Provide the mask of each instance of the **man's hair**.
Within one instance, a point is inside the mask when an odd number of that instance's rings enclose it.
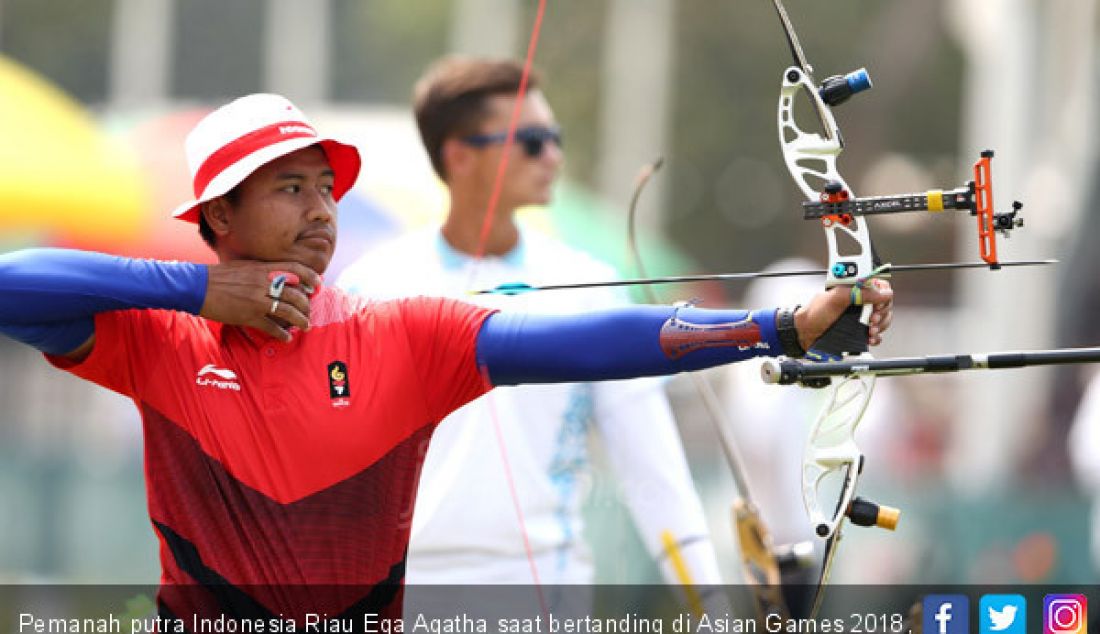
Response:
[[[485,105],[488,98],[501,94],[516,95],[520,86],[523,68],[521,64],[509,59],[492,59],[448,56],[433,64],[415,85],[413,96],[414,111],[419,132],[434,169],[441,178],[447,178],[442,158],[442,146],[448,138],[477,134],[481,123],[488,115]],[[532,91],[538,87],[538,75],[533,71],[528,78],[527,89]]]

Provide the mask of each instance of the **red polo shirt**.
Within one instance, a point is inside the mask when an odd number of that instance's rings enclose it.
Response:
[[[309,610],[336,614],[351,608],[387,612],[399,594],[419,472],[434,426],[450,412],[491,388],[478,370],[475,354],[476,334],[491,311],[452,300],[425,297],[386,302],[362,302],[326,286],[311,302],[311,331],[297,333],[287,345],[254,330],[227,326],[185,313],[155,310],[131,310],[102,313],[96,316],[96,342],[92,353],[79,365],[51,357],[58,367],[134,399],[143,416],[148,507],[159,541],[163,574],[162,605],[175,614],[191,613],[212,600],[239,612],[283,614],[303,607],[301,597],[287,598],[286,586],[356,586],[309,598]],[[172,584],[207,585],[208,597],[186,596]]]

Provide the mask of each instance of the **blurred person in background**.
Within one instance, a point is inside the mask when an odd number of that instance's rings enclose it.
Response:
[[[592,471],[588,450],[590,431],[597,431],[643,542],[668,582],[680,583],[661,538],[664,531],[672,534],[694,583],[719,586],[721,578],[701,504],[695,491],[662,380],[641,379],[636,381],[515,387],[498,390],[455,411],[436,432],[423,469],[412,532],[407,573],[410,584],[507,583],[591,584],[595,579],[593,559],[585,539],[582,506]],[[415,87],[413,101],[417,124],[432,166],[451,194],[444,224],[416,231],[368,253],[344,272],[336,284],[353,294],[386,299],[418,294],[466,298],[488,307],[546,313],[562,313],[625,304],[625,296],[608,288],[515,295],[468,296],[469,285],[490,286],[516,282],[531,283],[614,280],[614,268],[545,234],[521,227],[516,219],[517,208],[548,204],[564,160],[561,132],[537,78],[532,74],[520,108],[513,147],[485,245],[480,238],[524,67],[513,60],[448,57],[433,64]],[[491,441],[497,424],[504,439],[503,448]]]
[[[284,97],[262,94],[245,96],[206,115],[187,136],[186,149],[195,195],[172,215],[195,225],[219,258],[215,265],[122,258],[87,251],[32,249],[0,255],[0,332],[44,352],[54,366],[131,398],[142,412],[148,511],[159,542],[162,573],[158,604],[161,616],[225,614],[275,620],[311,612],[362,618],[364,614],[399,617],[410,520],[420,465],[433,430],[447,414],[499,384],[604,380],[673,373],[769,354],[797,355],[811,346],[853,301],[847,288],[821,293],[805,308],[749,311],[633,307],[557,316],[500,312],[449,299],[423,297],[386,302],[363,302],[321,283],[336,243],[337,201],[354,185],[361,165],[357,148],[319,135],[302,113]],[[681,357],[665,352],[671,326],[678,322],[733,324],[745,346],[723,346],[706,339]],[[863,294],[876,308],[868,343],[877,344],[890,322],[892,290],[877,280]]]

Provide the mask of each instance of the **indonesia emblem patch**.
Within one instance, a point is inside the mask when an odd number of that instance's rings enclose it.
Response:
[[[327,366],[330,398],[334,407],[341,407],[349,404],[350,392],[350,384],[347,367],[345,363],[340,361],[334,361]]]

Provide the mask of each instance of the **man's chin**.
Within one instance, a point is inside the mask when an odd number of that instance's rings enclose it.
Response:
[[[324,258],[310,262],[302,262],[302,264],[310,268],[320,275],[323,275],[326,271],[331,262],[331,255]]]
[[[331,261],[335,251],[335,244],[331,243],[327,243],[322,247],[310,247],[306,249],[306,257],[322,268],[315,270],[320,273],[324,269],[328,267]]]
[[[553,200],[552,190],[548,189],[546,191],[538,193],[531,198],[529,205],[538,206],[548,206]]]
[[[292,254],[288,254],[285,260],[298,263],[310,269],[319,274],[324,274],[331,262],[332,254],[327,252],[319,252],[310,250],[305,252],[299,251]]]

